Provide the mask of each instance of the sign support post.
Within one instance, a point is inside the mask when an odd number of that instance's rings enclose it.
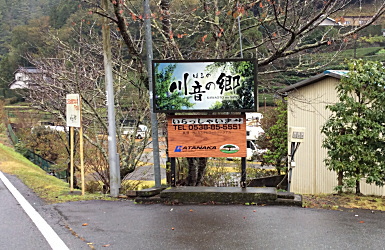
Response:
[[[74,176],[73,178],[74,172],[74,168],[73,164],[74,160],[74,127],[71,126],[70,129],[70,190],[71,194],[73,192],[74,184]]]
[[[242,188],[246,188],[246,157],[242,157],[241,160],[241,182],[240,184]]]
[[[170,159],[171,167],[171,185],[172,187],[176,187],[176,161],[175,157],[171,157]]]
[[[84,164],[84,160],[83,147],[84,149],[83,140],[83,130],[82,125],[79,129],[80,145],[80,152],[79,150],[80,156],[81,174],[81,186],[82,194],[84,197],[85,193],[85,181]]]
[[[84,156],[83,155],[83,132],[81,124],[81,102],[79,94],[66,94],[66,122],[68,127],[70,127],[70,185],[70,192],[73,192],[74,186],[74,127],[79,128],[80,144],[81,180],[82,182],[82,195],[84,195],[85,191],[84,165],[83,160]]]

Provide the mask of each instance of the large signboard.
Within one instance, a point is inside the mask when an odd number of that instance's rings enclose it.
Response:
[[[168,139],[169,157],[246,157],[247,152],[246,133],[246,119],[245,115],[213,115],[203,116],[191,115],[187,116],[183,115],[175,115],[171,116],[168,116]]]
[[[205,112],[210,111],[249,112],[256,111],[257,102],[256,101],[256,61],[253,59],[229,59],[227,60],[207,60],[185,61],[153,60],[153,84],[154,112],[162,112],[167,113],[200,111]]]
[[[80,101],[79,94],[67,94],[66,97],[66,125],[69,127],[81,127],[81,114]]]

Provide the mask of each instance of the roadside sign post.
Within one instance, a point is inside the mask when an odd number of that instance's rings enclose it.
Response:
[[[73,176],[74,170],[73,161],[74,163],[74,127],[70,127],[70,192],[73,192],[74,180]]]
[[[79,151],[80,155],[81,175],[82,191],[82,195],[86,194],[85,193],[85,180],[84,176],[83,145],[83,132],[81,124],[81,100],[79,94],[66,94],[66,122],[67,127],[70,127],[70,185],[70,191],[73,192],[74,184],[74,144],[74,127],[79,128],[79,133],[80,149]]]
[[[243,113],[242,115],[169,115],[167,119],[168,121],[168,154],[171,164],[171,186],[176,187],[175,158],[178,157],[241,157],[241,187],[246,188],[246,149],[247,145],[246,140],[246,117]]]
[[[246,119],[245,115],[177,115],[173,116],[168,116],[168,137],[169,157],[246,157]]]
[[[171,186],[176,187],[176,157],[192,157],[196,158],[223,157],[241,157],[241,177],[240,184],[241,188],[246,188],[246,160],[247,152],[246,129],[246,119],[245,112],[253,112],[257,110],[257,86],[256,82],[257,64],[255,59],[211,59],[206,60],[152,60],[153,105],[153,111],[159,113],[167,113],[168,124],[167,129],[168,155],[171,165]],[[215,115],[214,112],[240,112],[240,115]],[[175,115],[175,113],[188,113],[207,113],[203,115]]]

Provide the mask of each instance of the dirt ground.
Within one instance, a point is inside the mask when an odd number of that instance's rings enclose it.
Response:
[[[371,211],[385,211],[385,197],[373,196],[363,196],[351,194],[343,194],[339,195],[335,194],[326,194],[324,195],[303,195],[303,206],[309,208],[329,209],[334,210],[339,210],[344,211],[358,209],[365,209]]]

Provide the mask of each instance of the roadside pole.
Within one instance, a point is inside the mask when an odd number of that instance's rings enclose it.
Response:
[[[114,97],[113,80],[112,69],[111,54],[110,33],[109,20],[104,16],[102,28],[103,42],[104,65],[105,71],[106,90],[107,100],[108,122],[108,153],[109,157],[110,179],[110,195],[113,197],[119,197],[120,181],[120,165],[117,160],[116,137],[115,115],[114,104]],[[106,11],[108,11],[108,0],[102,0],[102,8]]]
[[[81,192],[84,197],[85,194],[85,179],[84,162],[84,151],[83,134],[83,129],[82,125],[79,129],[80,150],[79,151],[80,157],[81,175]]]
[[[74,164],[73,166],[74,160],[74,128],[72,125],[70,128],[70,192],[72,193],[74,190]]]
[[[158,128],[157,114],[154,111],[153,87],[152,70],[153,49],[152,44],[151,21],[151,14],[149,4],[149,0],[144,0],[144,12],[145,32],[147,55],[147,67],[149,86],[150,109],[151,117],[152,138],[153,150],[154,168],[155,186],[159,189],[161,186],[160,164],[159,151]]]
[[[80,144],[80,154],[81,172],[82,194],[83,196],[85,193],[85,183],[84,172],[83,139],[82,121],[81,108],[81,99],[79,94],[66,94],[66,123],[67,127],[70,127],[70,191],[72,194],[74,187],[74,127],[79,128]]]

